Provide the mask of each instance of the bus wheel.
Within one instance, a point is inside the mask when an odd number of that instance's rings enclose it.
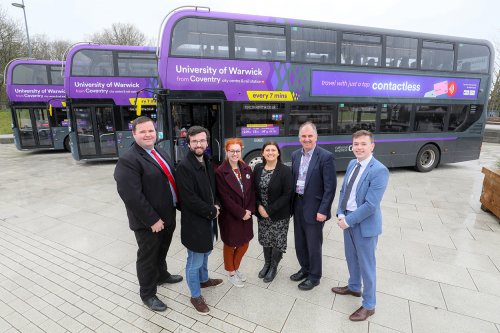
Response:
[[[71,152],[70,140],[69,135],[65,137],[64,142],[64,148],[67,152]]]
[[[256,165],[260,163],[262,163],[262,159],[261,152],[259,151],[254,151],[250,153],[245,157],[245,163],[246,163],[251,167],[252,171]]]
[[[416,170],[420,172],[428,172],[435,168],[439,162],[440,154],[438,149],[435,145],[431,144],[427,144],[421,148],[417,156],[416,163]]]

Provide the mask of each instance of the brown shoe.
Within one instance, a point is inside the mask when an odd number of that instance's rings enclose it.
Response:
[[[357,297],[361,297],[361,292],[356,292],[349,289],[348,286],[343,286],[345,287],[334,287],[331,289],[333,293],[335,293],[341,295],[351,295]]]
[[[361,307],[349,316],[349,319],[352,321],[363,321],[367,319],[367,318],[375,313],[375,309],[369,310],[361,306]]]
[[[190,298],[191,303],[199,314],[202,315],[206,315],[210,312],[209,308],[206,303],[203,297],[201,296],[200,296],[196,298]]]
[[[201,282],[200,285],[201,288],[205,288],[218,286],[223,284],[223,280],[221,279],[212,279],[208,278],[210,279],[205,282]]]

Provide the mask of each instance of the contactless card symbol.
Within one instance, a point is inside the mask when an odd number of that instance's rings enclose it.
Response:
[[[457,86],[455,82],[450,82],[448,85],[448,90],[447,95],[450,96],[450,97],[455,95],[457,90]]]

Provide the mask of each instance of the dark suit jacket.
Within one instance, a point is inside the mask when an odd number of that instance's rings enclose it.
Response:
[[[294,190],[293,178],[291,169],[287,166],[281,163],[278,163],[272,175],[267,192],[268,198],[268,206],[263,205],[271,220],[275,221],[289,218],[291,214],[291,201]],[[254,171],[254,178],[256,191],[257,205],[262,205],[261,195],[260,180],[264,166],[262,163],[255,166]],[[258,211],[255,213],[260,217]]]
[[[304,216],[305,222],[311,224],[318,223],[316,219],[316,214],[320,213],[327,216],[327,220],[331,218],[331,207],[334,197],[336,189],[336,174],[334,158],[333,154],[322,148],[317,145],[314,150],[313,154],[311,158],[305,181],[304,196]],[[302,154],[302,149],[292,152],[292,161],[293,183],[295,188],[297,182]]]
[[[217,224],[214,220],[216,216],[217,211],[214,206],[217,202],[216,195],[216,187],[214,170],[211,163],[206,155],[204,155],[204,161],[206,166],[206,170],[190,150],[187,155],[180,163],[177,168],[177,184],[180,196],[181,206],[181,242],[189,250],[200,253],[205,253],[213,250],[213,240],[212,235],[217,236]]]
[[[216,179],[218,198],[221,204],[221,211],[218,219],[220,230],[221,239],[227,246],[237,247],[241,246],[249,242],[253,237],[253,222],[252,218],[245,221],[242,219],[247,210],[255,213],[255,193],[251,168],[242,162],[238,162],[241,175],[244,192],[242,192],[240,185],[228,161],[225,159],[216,171]]]
[[[145,150],[135,143],[132,146],[118,161],[115,168],[114,175],[117,185],[118,192],[125,204],[129,221],[129,225],[132,230],[148,229],[161,218],[166,226],[175,226],[175,214],[176,210],[173,204],[173,197],[168,179],[161,167]],[[165,151],[155,146],[155,149],[168,164],[175,180],[176,176],[173,164]]]

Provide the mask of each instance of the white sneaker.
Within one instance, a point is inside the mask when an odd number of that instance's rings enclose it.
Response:
[[[228,279],[234,286],[239,288],[244,287],[244,285],[240,278],[239,278],[237,274],[233,274],[235,275],[229,275]]]
[[[245,282],[247,279],[246,275],[238,270],[236,270],[236,274],[242,282]]]

